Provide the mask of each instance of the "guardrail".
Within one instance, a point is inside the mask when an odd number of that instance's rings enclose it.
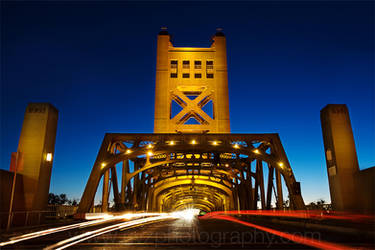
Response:
[[[71,217],[75,214],[78,207],[76,206],[53,205],[48,207],[46,210],[22,211],[15,211],[11,212],[10,217],[10,227],[17,227],[35,225],[39,225],[53,221],[66,219]],[[9,214],[8,212],[0,212],[0,228],[6,228]]]

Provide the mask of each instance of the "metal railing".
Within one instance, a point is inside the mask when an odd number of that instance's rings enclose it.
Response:
[[[15,211],[11,212],[10,217],[10,228],[17,227],[29,226],[34,225],[40,225],[54,221],[67,219],[71,217],[75,214],[78,207],[76,206],[51,205],[50,205],[46,210],[22,211]],[[9,214],[8,212],[0,212],[0,228],[6,229]]]

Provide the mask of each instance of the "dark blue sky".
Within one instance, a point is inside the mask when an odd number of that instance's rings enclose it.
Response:
[[[153,125],[156,36],[162,26],[167,26],[175,46],[195,46],[208,47],[217,27],[222,27],[227,38],[230,110],[232,132],[250,133],[279,132],[297,179],[301,184],[304,198],[308,202],[321,198],[329,200],[329,193],[319,115],[320,110],[328,103],[345,103],[349,107],[361,170],[375,165],[374,91],[374,2],[296,2],[252,2],[230,3],[218,2],[196,3],[165,3],[85,2],[52,2],[35,3],[11,2],[1,2],[1,169],[9,169],[10,152],[16,151],[25,109],[28,102],[50,102],[59,109],[59,119],[50,192],[64,193],[73,198],[80,198],[105,132],[153,132]]]

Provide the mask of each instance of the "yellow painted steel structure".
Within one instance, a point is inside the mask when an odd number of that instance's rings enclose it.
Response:
[[[157,40],[156,84],[155,91],[155,108],[154,133],[171,133],[180,132],[197,133],[201,132],[218,133],[230,133],[230,128],[228,90],[227,64],[226,47],[226,38],[222,32],[217,32],[213,38],[210,48],[173,47],[170,36],[166,30],[159,32]],[[213,108],[212,115],[207,114],[202,108],[210,102],[212,102]],[[173,114],[172,109],[173,101],[182,109],[179,113]],[[190,119],[194,120],[196,124],[189,124]]]
[[[103,179],[103,210],[107,212],[110,189],[113,189],[114,209],[136,209],[152,211],[172,211],[177,209],[193,207],[208,211],[242,209],[271,209],[273,201],[278,209],[282,209],[284,205],[282,182],[283,178],[289,196],[291,209],[303,209],[304,205],[299,185],[296,181],[280,140],[278,134],[145,134],[116,134],[110,133],[105,136],[80,203],[78,213],[88,212],[93,205],[94,199],[100,180]],[[121,184],[118,183],[117,172],[119,167],[122,173]]]
[[[220,30],[216,33],[210,48],[177,48],[172,45],[169,33],[164,29],[158,35],[156,81],[154,134],[124,134],[106,133],[79,205],[78,213],[89,212],[94,204],[94,200],[100,181],[103,180],[102,201],[102,211],[115,210],[173,211],[185,208],[198,208],[205,211],[244,209],[283,209],[285,205],[283,190],[287,190],[291,209],[304,209],[305,205],[301,195],[299,183],[295,179],[278,134],[230,134],[225,36]],[[210,101],[214,105],[211,116],[203,109]],[[174,115],[171,107],[174,101],[180,107],[180,111]],[[110,207],[111,189],[115,206]],[[188,124],[189,119],[195,119],[198,124]],[[117,176],[119,168],[121,172],[120,182]]]

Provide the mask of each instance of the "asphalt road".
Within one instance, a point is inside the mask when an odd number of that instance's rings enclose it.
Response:
[[[195,249],[199,248],[204,249],[208,248],[221,249],[239,249],[243,248],[264,249],[308,249],[309,247],[292,242],[285,239],[256,229],[241,225],[237,223],[219,220],[201,220],[197,219],[191,220],[178,219],[159,222],[123,230],[116,231],[96,237],[73,246],[76,248],[102,248],[143,249],[165,248],[176,249]]]
[[[217,220],[199,220],[197,217],[192,220],[186,220],[181,218],[175,219],[165,219],[154,222],[147,222],[137,225],[113,231],[91,238],[68,247],[77,249],[86,248],[102,248],[141,249],[168,248],[172,249],[223,248],[233,249],[246,248],[254,248],[258,249],[263,248],[292,248],[297,249],[306,248],[305,246],[296,244],[271,234],[232,222]],[[67,245],[63,244],[56,247],[56,243],[95,231],[125,223],[122,221],[112,221],[93,226],[63,231],[23,241],[13,244],[4,246],[2,249],[42,249],[52,245],[55,248]]]
[[[345,249],[345,247],[352,248],[375,248],[374,238],[354,233],[349,230],[347,232],[333,233],[318,228],[306,227],[306,222],[302,228],[296,224],[287,223],[268,219],[264,220],[255,219],[250,217],[229,217],[242,222],[214,218],[206,219],[195,217],[191,220],[185,218],[165,217],[156,216],[147,218],[111,220],[92,225],[76,227],[71,229],[53,233],[3,246],[1,249],[41,249],[45,248],[54,249],[58,248],[93,249],[153,249],[157,248],[180,249],[240,249],[244,248],[257,249],[308,249],[313,247]],[[301,239],[310,239],[302,244],[296,243],[301,241],[289,240],[295,236]],[[342,244],[340,245],[315,245],[324,243]],[[279,236],[286,233],[283,238]]]
[[[81,227],[69,230],[65,230],[60,232],[52,233],[26,240],[22,240],[22,241],[0,247],[0,249],[42,249],[49,246],[53,244],[78,235],[83,234],[90,231],[99,229],[106,226],[115,225],[121,221],[110,221],[112,222],[107,222],[85,227]],[[55,226],[51,228],[56,228]],[[43,231],[45,230],[47,229],[43,229]],[[25,233],[28,234],[29,232]]]

